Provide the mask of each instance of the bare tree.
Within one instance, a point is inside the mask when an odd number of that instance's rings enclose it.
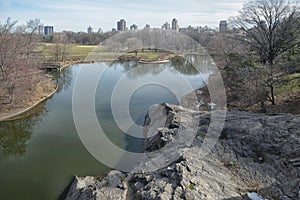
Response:
[[[10,18],[7,18],[6,22],[4,24],[0,24],[0,57],[1,55],[0,64],[1,74],[3,78],[6,78],[8,73],[8,71],[13,63],[12,63],[15,58],[14,58],[16,55],[14,51],[18,50],[18,48],[11,45],[10,44],[13,40],[14,34],[11,33],[11,32],[16,24],[17,22],[18,21],[13,21],[12,23]]]
[[[143,48],[143,45],[142,40],[138,39],[140,38],[133,37],[132,38],[128,38],[125,42],[125,44],[129,50],[133,50]]]
[[[6,90],[9,96],[9,104],[13,103],[13,95],[18,75],[18,71],[19,67],[23,65],[21,56],[24,52],[24,43],[23,39],[21,35],[15,34],[15,28],[17,21],[12,21],[9,17],[4,24],[0,24],[0,62],[2,89]]]
[[[52,52],[54,56],[55,62],[62,61],[64,61],[67,54],[68,47],[67,44],[68,44],[68,40],[67,36],[63,33],[56,33],[54,36],[54,44],[51,49]]]
[[[4,96],[8,95],[9,102],[5,101],[4,105],[5,104],[14,104],[14,97],[17,89],[21,93],[26,91],[26,87],[30,87],[30,83],[32,76],[35,72],[34,65],[35,67],[35,60],[28,57],[32,50],[35,42],[32,38],[29,43],[29,33],[26,32],[26,26],[17,26],[17,21],[12,21],[9,17],[4,24],[0,23],[0,78],[1,86],[0,91]],[[35,32],[33,30],[32,34]]]
[[[299,13],[297,11],[298,7],[286,0],[251,0],[244,4],[243,8],[240,12],[240,15],[233,20],[234,24],[243,31],[243,40],[252,50],[256,52],[262,62],[268,70],[268,75],[264,82],[269,89],[268,100],[275,106],[275,101],[274,88],[277,82],[279,73],[276,69],[276,60],[283,54],[298,44],[297,38],[299,31],[299,24],[297,21]]]
[[[215,34],[210,36],[210,37],[207,41],[206,48],[216,63],[219,69],[225,69],[229,67],[232,63],[231,61],[232,55],[236,55],[238,54],[242,56],[246,54],[247,52],[245,46],[238,40],[236,40],[237,34],[235,33],[229,33],[231,34],[225,33],[215,33]]]
[[[36,48],[37,34],[38,28],[41,24],[40,19],[36,18],[37,19],[27,21],[25,26],[24,28],[25,34],[24,32],[27,42],[27,48],[26,55],[27,59],[29,58],[29,54]]]

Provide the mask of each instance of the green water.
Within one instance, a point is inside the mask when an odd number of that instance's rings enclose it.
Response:
[[[133,66],[129,63],[95,63],[91,64],[85,64],[75,65],[65,69],[59,76],[60,89],[56,94],[33,110],[35,112],[29,116],[18,120],[7,122],[0,122],[0,199],[57,199],[70,182],[75,175],[82,176],[90,175],[93,176],[104,176],[110,169],[90,155],[81,142],[75,128],[72,112],[72,96],[74,81],[77,73],[80,67],[90,67],[96,65],[100,67],[105,67],[109,66],[99,84],[95,98],[97,102],[95,106],[99,122],[104,128],[109,138],[116,144],[124,149],[137,152],[141,150],[142,146],[142,142],[134,137],[130,137],[120,131],[113,120],[110,105],[110,101],[112,90],[117,81],[125,74],[125,80],[152,79],[159,76],[163,79],[169,80],[173,84],[178,84],[175,75],[180,75],[185,77],[189,81],[195,89],[204,85],[202,75],[196,73],[186,68],[179,70],[181,63],[176,65],[171,63],[150,65],[133,72],[127,73]],[[154,84],[150,84],[139,88],[133,94],[130,100],[130,113],[133,119],[136,123],[141,125],[149,107],[154,104],[163,102],[178,103],[173,93],[166,88]],[[89,77],[86,77],[86,81],[89,81]]]

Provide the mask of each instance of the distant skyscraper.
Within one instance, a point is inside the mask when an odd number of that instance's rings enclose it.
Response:
[[[219,26],[219,32],[226,32],[228,29],[228,25],[226,20],[221,20]]]
[[[91,26],[89,26],[87,30],[88,33],[92,33],[93,30]]]
[[[179,29],[178,20],[174,18],[172,21],[172,30],[177,31],[178,33]]]
[[[134,24],[130,26],[130,30],[137,30],[138,28],[139,27],[135,24]]]
[[[170,28],[170,24],[167,22],[166,22],[162,25],[162,29],[165,30],[169,30]]]
[[[44,35],[44,26],[42,25],[41,24],[38,28],[38,35]]]
[[[44,26],[44,35],[53,35],[54,31],[54,30],[53,26]]]
[[[123,19],[121,19],[121,20],[117,22],[117,30],[120,31],[125,31],[126,29],[126,21]]]

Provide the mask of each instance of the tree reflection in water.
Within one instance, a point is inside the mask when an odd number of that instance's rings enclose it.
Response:
[[[67,67],[68,68],[65,68],[61,71],[49,71],[48,73],[54,77],[53,79],[55,80],[58,87],[57,93],[59,93],[63,90],[66,90],[71,86],[72,82],[72,72],[74,71]]]
[[[12,120],[10,121],[0,122],[0,153],[1,157],[11,157],[15,158],[24,155],[26,151],[27,141],[31,138],[33,125],[37,122],[38,118],[39,115],[43,112],[45,112],[44,106],[43,102],[36,107],[27,113],[26,113],[22,116],[18,116],[18,119]]]
[[[33,125],[39,120],[40,120],[39,116],[46,111],[44,102],[38,105],[31,110],[21,115],[10,121],[0,122],[0,156],[9,157],[18,157],[23,155],[26,151],[27,141],[31,138]],[[60,72],[49,72],[56,80],[59,87],[57,93],[63,90],[67,90],[71,86],[72,80],[72,70],[67,68]]]
[[[121,62],[122,66],[125,72],[129,72],[125,75],[132,79],[136,79],[137,77],[142,76],[147,74],[151,74],[156,75],[162,72],[167,67],[178,72],[183,75],[196,75],[200,73],[203,74],[207,74],[211,73],[213,68],[212,66],[214,65],[212,60],[209,56],[197,55],[187,55],[183,57],[179,56],[176,56],[170,59],[170,63],[159,63],[141,64],[137,62],[134,61],[130,62]],[[121,63],[117,61],[110,64],[110,67],[117,67],[117,65]]]
[[[57,76],[59,77],[57,77],[58,83],[58,87],[59,85],[58,89],[57,93],[58,93],[62,90],[66,90],[71,86],[72,82],[72,79],[73,75],[72,77],[73,70],[70,69],[70,68],[66,68],[64,69],[60,72],[59,72]]]
[[[189,60],[179,56],[177,56],[170,59],[171,63],[171,67],[182,74],[187,75],[195,75],[199,74],[199,73],[195,67],[194,67],[193,63],[189,61]]]

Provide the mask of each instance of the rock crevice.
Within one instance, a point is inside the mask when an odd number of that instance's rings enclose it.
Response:
[[[243,112],[238,111],[228,112],[224,128],[218,141],[208,156],[200,158],[199,153],[201,146],[205,140],[210,121],[210,112],[199,112],[168,104],[162,104],[151,108],[145,121],[144,134],[151,134],[145,145],[145,152],[153,152],[152,157],[147,157],[131,173],[125,173],[114,170],[109,173],[104,179],[100,180],[90,177],[76,177],[74,180],[66,199],[146,199],[159,199],[163,200],[190,199],[276,199],[289,200],[300,199],[300,116],[287,114],[268,115]],[[147,171],[146,166],[152,168],[148,165],[157,165],[162,163],[167,165],[153,172]],[[159,148],[167,148],[166,155],[155,153]],[[192,141],[189,145],[185,137],[190,137],[194,133]],[[163,159],[170,159],[168,163]]]

